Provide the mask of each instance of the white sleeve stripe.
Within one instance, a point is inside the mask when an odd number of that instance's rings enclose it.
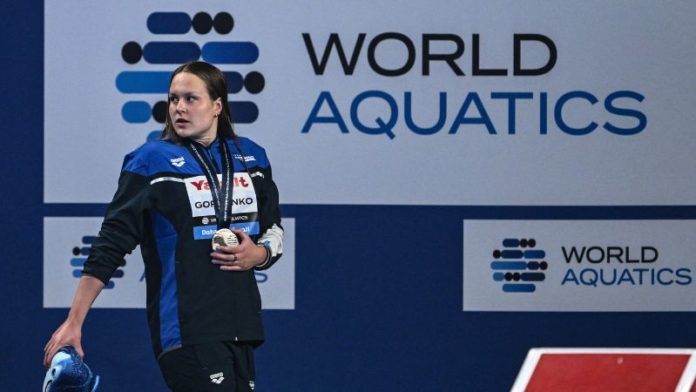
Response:
[[[274,224],[272,227],[265,231],[263,235],[258,239],[257,243],[262,244],[268,246],[271,251],[271,256],[274,257],[283,253],[283,236],[284,232],[278,225]]]
[[[179,182],[183,183],[184,181],[184,179],[173,177],[160,177],[152,180],[151,179],[150,185],[152,185],[156,183],[166,181]]]

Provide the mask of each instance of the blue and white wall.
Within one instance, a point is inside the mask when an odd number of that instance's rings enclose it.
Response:
[[[294,2],[202,1],[190,3],[68,0],[7,5],[3,26],[2,112],[6,135],[0,156],[6,175],[2,194],[4,251],[0,289],[6,310],[0,366],[0,390],[28,390],[40,388],[42,346],[65,316],[77,282],[76,275],[115,188],[122,157],[161,130],[169,73],[180,63],[196,58],[216,63],[228,76],[237,132],[258,142],[268,150],[280,192],[289,251],[278,265],[257,277],[264,301],[268,342],[258,350],[258,388],[271,391],[440,390],[508,390],[530,346],[694,347],[695,277],[696,189],[689,177],[696,167],[694,45],[696,7],[689,2],[592,2],[559,4],[537,1]],[[136,251],[95,304],[82,333],[88,363],[103,377],[103,391],[165,390],[147,340],[141,258]]]

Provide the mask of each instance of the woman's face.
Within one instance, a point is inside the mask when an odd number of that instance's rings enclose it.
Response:
[[[174,76],[170,85],[169,94],[169,115],[175,131],[179,137],[192,139],[206,145],[213,141],[217,135],[217,117],[222,109],[222,104],[219,98],[213,101],[209,94],[204,81],[194,74],[186,72],[182,72]]]

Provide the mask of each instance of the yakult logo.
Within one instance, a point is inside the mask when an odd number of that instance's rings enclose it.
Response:
[[[202,180],[198,181],[194,181],[190,184],[199,191],[204,190],[210,190],[209,184],[207,180]],[[242,177],[235,176],[233,180],[233,187],[243,187],[245,188],[250,186],[246,178]]]

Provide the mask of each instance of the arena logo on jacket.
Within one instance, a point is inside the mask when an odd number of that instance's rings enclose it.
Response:
[[[205,176],[197,176],[184,179],[194,222],[193,236],[195,240],[211,239],[217,228],[217,224],[214,201],[209,184]],[[234,173],[233,184],[233,192],[231,196],[232,210],[232,221],[231,228],[244,230],[249,235],[259,235],[258,208],[256,193],[250,175],[245,173]],[[218,175],[218,180],[221,181],[221,175]]]

